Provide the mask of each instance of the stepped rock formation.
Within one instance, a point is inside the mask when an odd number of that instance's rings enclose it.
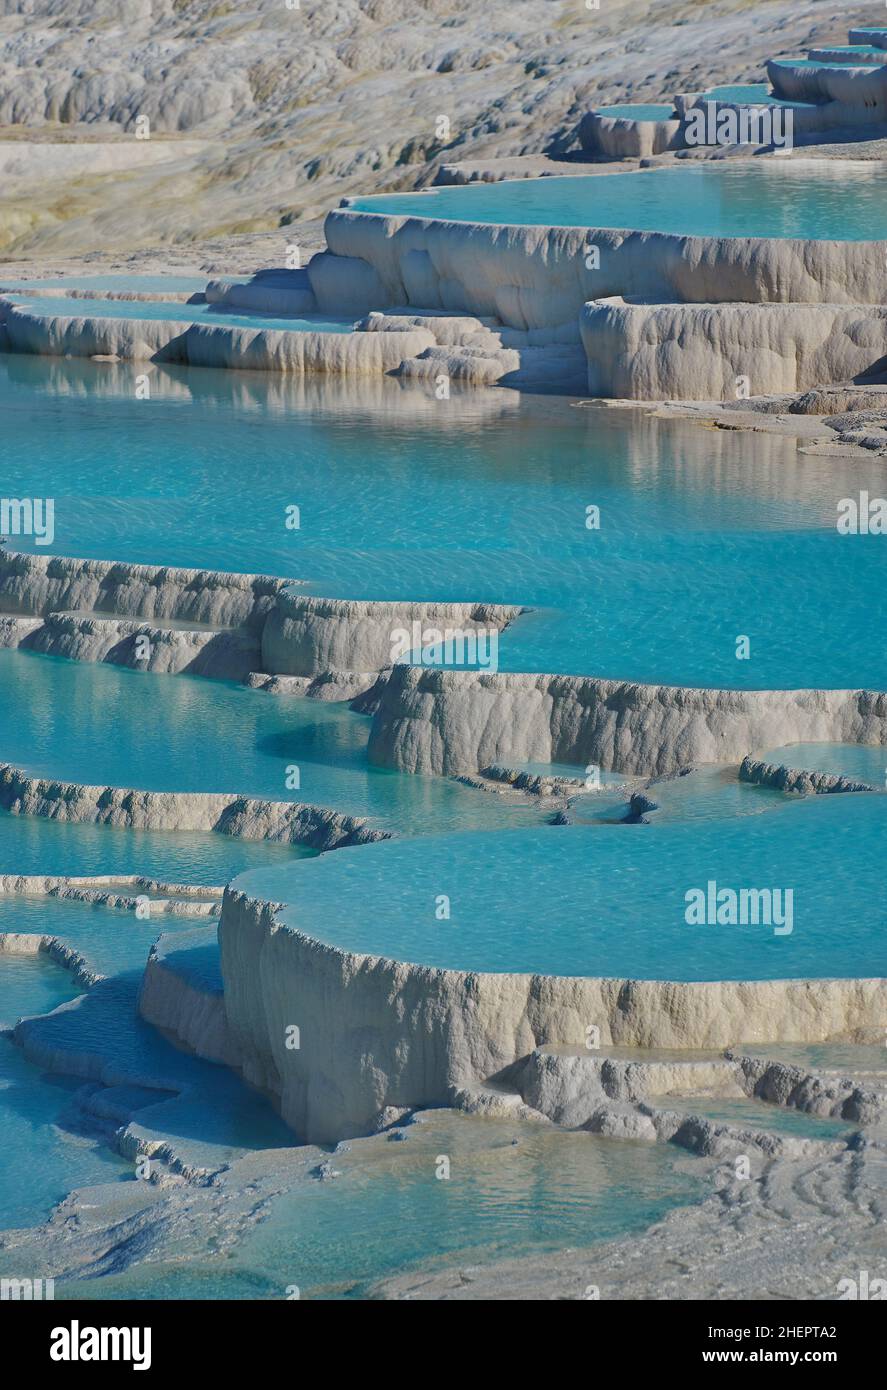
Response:
[[[327,809],[293,802],[276,802],[222,793],[159,792],[97,786],[32,778],[6,763],[0,766],[0,807],[15,815],[40,816],[58,821],[107,825],[125,829],[195,831],[213,832],[244,838],[304,844],[319,851],[388,838],[388,832],[369,828],[364,820]]]
[[[603,1046],[719,1049],[748,1037],[798,1041],[848,1036],[877,1027],[887,1011],[887,980],[801,980],[689,983],[458,972],[358,954],[313,939],[310,923],[284,926],[275,907],[229,888],[225,896],[219,932],[227,1030],[224,1037],[246,1079],[274,1094],[284,1119],[304,1141],[327,1142],[370,1131],[376,1114],[387,1105],[410,1107],[452,1103],[459,1090],[472,1090],[528,1054],[542,1042],[584,1048],[590,1020],[598,1026]],[[287,1028],[294,1023],[300,1028],[300,1048],[289,1048]],[[200,1053],[201,1036],[189,1026],[183,1040]]]
[[[25,0],[0,6],[0,123],[17,135],[19,178],[5,181],[0,240],[15,253],[140,246],[236,232],[281,228],[281,242],[299,239],[298,219],[316,217],[348,193],[425,185],[445,162],[572,148],[578,122],[597,100],[646,100],[756,70],[769,55],[835,39],[838,7],[759,3],[751,25],[745,0],[729,0],[711,13],[684,0],[605,0],[598,11],[523,0],[489,0],[483,7],[461,0],[303,0],[296,10],[277,0],[250,0],[232,7],[213,0]],[[69,154],[70,186],[48,171],[64,168],[65,142],[86,140],[93,146],[86,160]],[[126,179],[114,174],[117,146],[128,154]],[[135,139],[139,117],[150,121],[150,140]],[[114,151],[103,158],[97,141]]]
[[[708,689],[646,685],[576,676],[429,670],[396,666],[380,680],[371,695],[375,711],[368,750],[372,762],[422,774],[474,772],[494,763],[565,762],[616,769],[627,774],[651,775],[672,772],[692,763],[739,762],[750,749],[794,742],[887,743],[887,694],[867,691]]]

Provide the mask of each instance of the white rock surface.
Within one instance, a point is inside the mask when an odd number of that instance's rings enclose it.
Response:
[[[0,807],[13,814],[41,816],[59,821],[98,824],[141,830],[211,831],[244,838],[306,844],[321,851],[348,844],[361,844],[388,837],[387,832],[369,828],[364,820],[323,808],[292,802],[275,802],[222,793],[155,792],[36,779],[5,763],[0,766]]]
[[[648,400],[736,400],[738,378],[746,378],[746,390],[752,395],[803,391],[823,383],[853,379],[871,370],[884,359],[887,342],[887,307],[799,303],[641,304],[615,297],[594,300],[585,305],[581,317],[582,336],[588,363],[588,393],[593,396]]]
[[[879,1027],[887,1013],[887,980],[803,980],[723,982],[697,984],[446,971],[348,952],[310,937],[311,922],[301,930],[279,925],[273,905],[227,890],[218,932],[229,1030],[245,1078],[276,1095],[283,1118],[304,1140],[325,1142],[368,1132],[382,1107],[448,1104],[463,1087],[472,1090],[545,1043],[582,1048],[590,1021],[599,1027],[602,1045],[719,1049],[741,1039],[811,1041],[852,1036],[861,1029]],[[300,1049],[286,1045],[291,1024],[300,1027]]]
[[[654,775],[673,771],[692,763],[739,762],[750,750],[797,742],[840,742],[880,744],[887,742],[887,694],[867,691],[706,689],[646,685],[576,676],[429,670],[396,666],[374,691],[376,707],[368,748],[371,761],[402,770],[425,773],[475,772],[489,765],[540,762],[592,763],[628,774]]]
[[[377,672],[391,664],[393,643],[398,629],[412,630],[413,623],[439,630],[504,629],[524,611],[518,607],[487,604],[344,600],[311,597],[294,590],[285,590],[268,616],[262,635],[262,658],[264,669],[280,675],[313,676],[320,672]]]

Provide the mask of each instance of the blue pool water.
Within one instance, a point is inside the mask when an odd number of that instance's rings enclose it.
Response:
[[[93,1074],[95,1057],[105,1060],[104,1084],[116,1086],[151,1088],[156,1099],[149,1115],[138,1116],[140,1124],[169,1139],[178,1153],[197,1165],[215,1168],[251,1150],[292,1144],[292,1135],[263,1095],[244,1084],[231,1069],[203,1060],[173,1045],[138,1015],[137,1008],[142,972],[140,968],[103,980],[47,1016],[29,1020],[23,1028],[25,1045],[51,1050],[60,1071],[81,1076]]]
[[[11,1027],[19,1018],[49,1011],[79,991],[78,987],[72,984],[70,972],[45,955],[21,956],[3,953],[0,957],[0,1024]],[[0,930],[23,931],[32,930],[28,925],[17,926],[8,918],[9,925],[0,924]],[[5,903],[0,898],[0,907]]]
[[[887,748],[880,746],[872,746],[849,744],[833,744],[799,743],[768,750],[760,756],[770,762],[796,768],[842,775],[864,782],[878,789],[887,789]]]
[[[131,911],[49,897],[14,895],[0,895],[0,933],[13,932],[53,935],[77,949],[96,972],[109,975],[125,970],[143,967],[151,947],[162,932],[172,937],[180,933],[186,935],[194,930],[194,919],[157,913],[145,921]],[[45,1012],[73,993],[68,972],[62,971],[64,978],[55,983],[63,986],[62,993],[50,1003],[23,1009],[18,1012]],[[119,890],[129,896],[137,896],[139,889],[129,887]],[[0,1001],[0,1019],[6,1017]]]
[[[82,1082],[76,1079],[47,1076],[29,1064],[15,1045],[0,1036],[0,1122],[3,1128],[3,1143],[0,1147],[0,1228],[27,1226],[47,1218],[51,1207],[75,1187],[130,1177],[133,1169],[112,1152],[103,1141],[64,1127],[65,1113]],[[27,1275],[31,1271],[6,1267],[5,1273]],[[0,963],[0,978],[7,967]]]
[[[574,827],[441,837],[425,841],[394,841],[325,856],[282,874],[247,873],[236,883],[246,891],[289,903],[284,920],[318,938],[345,948],[446,968],[593,976],[685,980],[869,977],[887,974],[887,940],[883,934],[882,871],[887,799],[877,796],[813,798],[773,807],[766,815],[653,826]],[[687,925],[686,893],[712,881],[720,888],[793,890],[793,931],[781,936],[765,925]],[[449,895],[451,919],[438,921],[434,912],[440,894]]]
[[[845,53],[851,58],[858,58],[863,61],[874,60],[878,63],[887,64],[887,54],[883,48],[865,44],[843,45],[833,45],[819,44],[815,46],[818,51],[838,52]],[[814,57],[810,62],[818,63]]]
[[[0,651],[0,758],[45,778],[153,790],[227,792],[283,801],[301,801],[372,818],[374,822],[403,833],[536,822],[543,814],[443,779],[412,776],[369,766],[365,753],[370,721],[342,705],[266,694],[232,683],[136,672],[107,665],[72,662],[20,652]],[[288,768],[299,767],[299,789],[287,789]],[[284,862],[299,854],[298,847],[284,851]],[[0,829],[0,872],[3,858],[3,835]],[[198,841],[227,839],[205,834]],[[115,737],[106,736],[112,723]]]
[[[813,107],[816,103],[799,102],[779,97],[773,94],[766,83],[759,84],[730,84],[714,87],[703,93],[703,98],[752,105],[784,105],[794,107]]]
[[[651,419],[641,412],[582,408],[560,397],[530,400],[504,392],[457,395],[444,405],[392,382],[362,388],[266,379],[273,374],[172,370],[153,371],[151,402],[136,401],[131,369],[0,356],[0,385],[9,496],[56,497],[55,553],[278,574],[307,579],[309,592],[339,597],[486,600],[529,605],[538,611],[514,624],[499,641],[503,669],[564,672],[670,683],[735,686],[887,686],[887,647],[873,637],[887,625],[885,550],[881,537],[840,537],[835,528],[838,501],[863,489],[883,495],[881,462],[802,456],[792,440]],[[295,500],[301,508],[301,531],[285,529],[285,507]],[[751,636],[751,661],[736,661],[736,635]],[[586,530],[586,507],[600,506],[600,530]],[[247,488],[243,459],[258,460]]]
[[[752,1130],[809,1139],[839,1142],[858,1128],[844,1120],[824,1117],[751,1099],[718,1099],[665,1095],[650,1098],[651,1104],[662,1109],[701,1116],[710,1120]]]
[[[48,1075],[29,1063],[20,1048],[0,1037],[0,1122],[5,1140],[0,1148],[0,1228],[29,1225],[46,1218],[52,1205],[75,1187],[133,1177],[133,1168],[108,1147],[108,1136],[99,1134],[89,1112],[79,1102],[80,1095],[103,1088],[83,1080],[97,1055],[108,1060],[108,1080],[121,1109],[121,1123],[128,1117],[149,1128],[189,1162],[214,1169],[255,1149],[287,1146],[293,1138],[266,1100],[223,1067],[204,1062],[172,1046],[136,1015],[141,968],[95,985],[88,993],[58,987],[43,1003],[44,1008],[71,1001],[47,1017],[33,1020],[26,1026],[42,1045],[51,1047],[69,1075]],[[9,982],[6,959],[0,957],[0,1018],[36,1012],[20,1006],[26,997]]]
[[[845,70],[853,65],[840,61],[829,62],[813,58],[799,58],[778,59],[770,60],[770,66],[781,68],[802,68],[832,70]],[[868,49],[865,51],[877,53],[881,51],[876,49]],[[882,63],[887,64],[887,56],[882,56]],[[869,69],[871,64],[867,63],[859,65]]]
[[[887,237],[887,172],[881,168],[858,170],[842,165],[839,174],[778,162],[774,164],[696,166],[594,176],[517,180],[434,189],[427,192],[378,195],[348,200],[350,210],[464,222],[630,229],[699,236],[798,238],[849,241]]]
[[[289,865],[294,858],[309,857],[312,852],[297,846],[245,840],[211,833],[169,832],[149,832],[12,815],[0,810],[0,873],[39,875],[141,875],[172,883],[220,886],[239,873],[251,868]]]
[[[413,1266],[473,1264],[480,1261],[583,1246],[643,1229],[674,1206],[691,1202],[703,1192],[703,1173],[691,1160],[676,1166],[667,1146],[615,1142],[583,1133],[556,1133],[541,1125],[470,1119],[448,1112],[434,1112],[408,1127],[406,1143],[358,1140],[332,1159],[341,1176],[334,1182],[301,1181],[271,1203],[267,1219],[246,1233],[228,1259],[141,1267],[126,1275],[65,1285],[56,1296],[107,1298],[242,1298],[283,1299],[295,1283],[303,1298],[359,1298],[369,1295],[375,1281]],[[451,1157],[451,1178],[443,1182],[434,1177],[437,1154]]]
[[[318,316],[273,316],[228,310],[213,304],[192,304],[175,301],[155,301],[86,299],[75,297],[30,297],[24,292],[5,296],[10,302],[25,307],[32,314],[43,317],[55,316],[122,319],[142,321],[178,321],[213,326],[335,333],[349,333],[353,327],[353,320],[329,319]]]
[[[598,116],[611,117],[641,121],[658,121],[674,119],[676,114],[672,105],[666,104],[626,104],[600,107],[595,109]]]

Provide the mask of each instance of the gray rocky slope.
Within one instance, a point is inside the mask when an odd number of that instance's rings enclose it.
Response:
[[[703,5],[689,0],[601,0],[597,10],[573,0],[364,0],[304,0],[291,10],[283,0],[120,0],[0,0],[0,143],[28,141],[5,174],[0,246],[10,254],[137,247],[264,231],[320,215],[346,194],[425,185],[442,163],[544,152],[560,155],[576,150],[575,127],[591,105],[605,101],[648,100],[726,80],[760,80],[766,57],[803,51],[812,43],[844,41],[849,24],[870,21],[870,6],[809,0],[802,5],[725,0]],[[103,150],[59,163],[58,141],[102,141]],[[127,141],[132,157],[122,170],[111,143]],[[150,140],[136,140],[139,117],[150,122]]]

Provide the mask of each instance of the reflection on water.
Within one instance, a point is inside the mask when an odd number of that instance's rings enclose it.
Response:
[[[656,420],[640,411],[608,410],[557,397],[529,398],[504,390],[457,394],[446,402],[386,379],[349,385],[319,377],[299,382],[267,373],[161,369],[151,373],[151,400],[136,399],[134,366],[73,363],[10,356],[0,359],[0,386],[13,496],[55,496],[55,553],[276,574],[307,580],[307,592],[339,597],[482,600],[531,605],[537,612],[510,627],[499,643],[503,669],[566,672],[670,683],[751,687],[887,685],[887,648],[871,639],[887,617],[881,537],[839,537],[835,528],[837,503],[863,489],[880,496],[880,462],[802,456],[793,440],[773,435],[704,430],[685,421]],[[751,660],[736,660],[736,635],[750,636]],[[300,506],[301,530],[286,529],[286,507]],[[590,506],[599,508],[600,529],[585,526]]]

